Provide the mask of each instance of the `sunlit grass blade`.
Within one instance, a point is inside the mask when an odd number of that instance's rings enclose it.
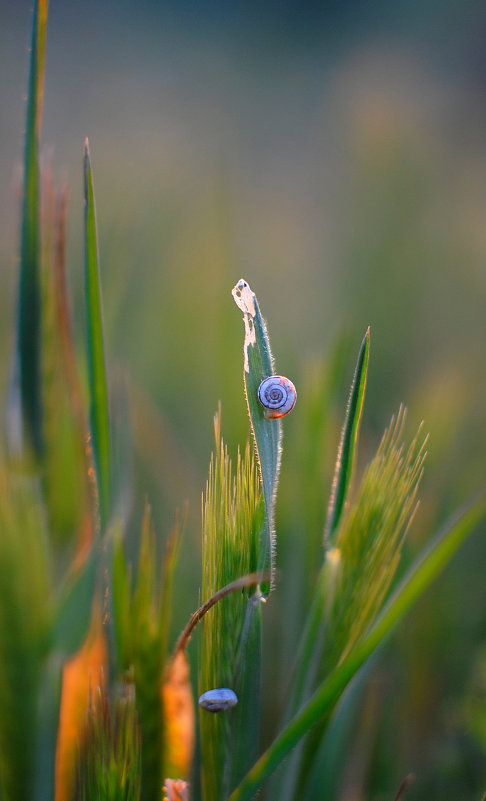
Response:
[[[55,792],[54,801],[72,801],[75,782],[76,759],[78,755],[80,741],[89,701],[89,692],[96,685],[96,681],[102,671],[106,673],[108,665],[108,649],[105,630],[102,622],[100,604],[94,604],[90,629],[82,646],[73,657],[64,663],[62,674],[62,688],[60,710],[58,718],[58,732],[55,765]]]
[[[325,546],[332,546],[332,538],[338,526],[346,500],[352,477],[356,459],[360,424],[365,395],[369,356],[370,328],[368,328],[361,346],[350,391],[345,420],[339,445],[333,482],[325,529]]]
[[[84,153],[84,191],[85,213],[85,282],[87,346],[90,400],[90,424],[93,452],[96,469],[99,495],[100,516],[102,527],[106,524],[110,507],[111,475],[110,435],[107,382],[105,360],[103,329],[101,287],[94,191],[88,142],[86,139]]]
[[[179,652],[167,671],[161,690],[162,698],[164,724],[163,761],[163,777],[176,776],[185,780],[189,777],[194,750],[195,736],[195,713],[190,676],[190,670],[188,661],[184,652]]]
[[[240,279],[232,291],[235,302],[242,312],[245,329],[244,352],[244,385],[251,427],[255,443],[261,476],[265,509],[265,537],[261,543],[258,558],[258,567],[271,573],[273,578],[275,545],[274,524],[275,501],[280,467],[282,427],[280,419],[266,419],[257,394],[261,381],[274,374],[274,364],[265,323],[261,315],[257,299],[245,279]],[[269,588],[268,584],[262,584],[262,595],[268,594]]]
[[[332,710],[348,683],[389,633],[411,608],[445,567],[464,540],[486,516],[486,492],[483,491],[479,496],[450,520],[415,562],[390,598],[376,622],[366,636],[355,646],[322,684],[309,701],[260,758],[239,786],[229,795],[229,801],[250,801],[278,765],[290,752],[310,729]]]
[[[141,738],[138,724],[133,687],[129,683],[124,686],[114,699],[109,699],[102,676],[100,683],[91,693],[91,701],[88,709],[82,741],[82,747],[78,770],[78,779],[75,797],[77,801],[91,801],[96,798],[102,801],[137,801],[140,797],[140,780]]]
[[[48,0],[36,0],[34,7],[26,122],[20,258],[20,275],[18,301],[18,351],[17,355],[23,430],[26,445],[39,457],[42,447],[41,351],[40,229],[39,145],[42,111]]]
[[[346,510],[337,534],[335,552],[339,565],[332,604],[327,617],[329,629],[327,637],[324,664],[327,669],[334,667],[365,633],[380,610],[396,573],[404,540],[418,506],[417,496],[426,456],[427,437],[420,443],[421,426],[409,446],[405,448],[402,438],[406,414],[402,406],[384,434],[377,452],[364,474],[354,503]]]
[[[231,788],[245,773],[257,752],[259,719],[260,643],[261,604],[254,590],[248,589],[225,596],[205,614],[202,624],[198,678],[198,694],[221,687],[232,689],[238,697],[238,705],[227,712],[214,715],[201,708],[199,713],[202,762],[202,788],[204,801],[222,801]],[[257,469],[248,442],[243,457],[239,455],[235,470],[220,435],[220,414],[215,417],[216,452],[211,458],[208,481],[203,504],[203,565],[202,592],[204,599],[215,597],[221,588],[254,571],[257,566],[257,544],[263,522],[263,505]]]

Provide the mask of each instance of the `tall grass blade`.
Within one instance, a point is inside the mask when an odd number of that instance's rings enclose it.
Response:
[[[40,274],[40,227],[39,150],[42,110],[48,1],[36,0],[34,8],[27,105],[27,116],[25,136],[24,169],[20,255],[20,276],[18,302],[18,332],[17,353],[24,442],[39,457],[42,447],[41,351],[41,297]]]
[[[405,614],[409,611],[434,580],[440,574],[464,540],[486,516],[486,491],[483,492],[448,522],[413,565],[389,600],[372,628],[360,643],[354,647],[324,682],[309,701],[260,758],[239,786],[231,794],[228,801],[250,801],[258,790],[278,765],[290,752],[310,729],[331,711],[351,679]]]
[[[335,587],[336,576],[339,566],[339,552],[332,547],[331,537],[335,532],[341,519],[351,481],[356,458],[360,424],[365,394],[369,355],[370,330],[369,327],[361,344],[351,388],[337,456],[330,500],[328,508],[324,540],[326,548],[324,561],[316,585],[301,642],[299,656],[296,662],[296,670],[287,707],[287,719],[294,714],[310,694],[319,669],[324,641],[323,623],[326,607],[330,606]]]
[[[257,395],[258,388],[262,380],[274,374],[274,363],[265,322],[262,317],[256,296],[244,279],[240,279],[232,291],[235,302],[242,312],[245,329],[244,352],[244,386],[250,422],[255,444],[261,477],[265,510],[265,536],[260,545],[258,560],[258,569],[269,571],[273,581],[275,540],[274,529],[274,514],[281,455],[282,425],[280,419],[266,419]],[[268,594],[270,587],[267,583],[262,583],[261,591],[264,596]]]
[[[258,743],[261,634],[261,604],[254,590],[248,589],[225,596],[205,614],[202,624],[198,682],[199,695],[214,688],[226,687],[232,689],[239,699],[236,707],[225,713],[213,715],[202,709],[199,716],[202,759],[202,788],[204,801],[221,801],[246,772],[252,763]],[[212,456],[203,507],[203,570],[202,591],[204,599],[214,597],[221,588],[254,571],[257,565],[257,545],[263,522],[263,506],[257,469],[248,442],[243,458],[239,454],[235,471],[220,435],[220,416],[215,416],[216,453]]]
[[[51,538],[56,545],[70,545],[76,536],[81,540],[90,540],[92,533],[88,529],[92,528],[91,489],[89,482],[89,468],[85,445],[87,430],[87,422],[77,369],[66,283],[66,247],[67,191],[60,192],[54,204],[54,192],[51,186],[50,215],[44,211],[43,227],[44,253],[42,262],[42,318],[43,340],[42,344],[43,434],[44,441],[42,478]],[[50,174],[43,179],[45,185]]]
[[[352,477],[356,459],[360,424],[364,402],[369,358],[370,328],[368,328],[361,345],[349,396],[344,425],[338,450],[330,501],[328,509],[325,531],[325,546],[332,547],[332,537],[338,526],[346,500]]]
[[[427,438],[419,445],[420,429],[406,450],[402,438],[406,413],[402,406],[385,432],[377,452],[364,474],[354,503],[346,508],[337,531],[335,548],[327,549],[311,620],[316,621],[316,608],[322,612],[312,657],[312,670],[307,669],[305,693],[298,697],[298,704],[293,707],[293,713],[309,698],[311,692],[335,667],[365,634],[376,619],[393,580],[399,563],[404,539],[417,507],[417,494],[426,455],[425,448]],[[312,731],[306,741],[296,784],[300,789],[305,786],[318,753],[327,722],[322,720]],[[306,646],[312,645],[307,635]],[[298,676],[302,672],[299,665]]]
[[[36,753],[39,731],[38,706],[44,658],[46,652],[49,616],[49,564],[45,532],[42,525],[37,489],[29,479],[19,481],[17,476],[12,480],[0,461],[0,736],[0,784],[2,801],[31,801],[35,794],[37,760]]]
[[[86,139],[84,153],[84,190],[85,212],[85,283],[87,348],[90,396],[90,423],[93,453],[96,470],[99,496],[100,517],[102,528],[106,525],[110,506],[111,472],[110,440],[108,398],[103,331],[101,287],[94,192],[88,140]]]
[[[57,602],[53,628],[53,644],[56,651],[66,657],[72,656],[81,646],[88,632],[90,624],[95,590],[98,565],[98,549],[94,544],[85,562],[74,575],[69,578]]]
[[[62,674],[61,656],[57,653],[51,653],[43,666],[38,696],[38,717],[39,723],[37,731],[36,752],[36,773],[32,801],[42,801],[55,798],[55,778],[56,752],[61,698]]]

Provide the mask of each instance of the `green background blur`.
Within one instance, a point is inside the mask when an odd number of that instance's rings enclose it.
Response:
[[[66,2],[51,0],[43,129],[44,156],[70,188],[69,267],[77,335],[82,343],[82,145],[89,135],[97,199],[107,348],[114,396],[128,392],[137,447],[132,455],[119,435],[121,473],[132,478],[125,500],[135,530],[145,491],[149,494],[160,534],[168,532],[175,508],[189,500],[189,522],[181,565],[175,631],[198,604],[200,503],[212,441],[212,415],[221,399],[224,432],[233,453],[249,432],[242,389],[242,323],[229,291],[242,275],[257,293],[269,329],[278,371],[296,380],[300,402],[286,423],[281,500],[277,508],[281,584],[268,606],[268,659],[273,691],[265,693],[265,740],[271,737],[301,622],[308,582],[298,559],[307,547],[299,541],[299,505],[309,501],[292,495],[304,462],[306,390],[316,395],[325,366],[338,346],[343,354],[327,405],[315,537],[320,536],[335,451],[355,357],[367,324],[372,328],[371,358],[359,464],[368,462],[389,419],[401,401],[408,405],[412,431],[423,417],[431,437],[421,506],[410,537],[411,555],[447,515],[484,483],[486,456],[486,4],[479,2],[278,2]],[[377,661],[352,737],[340,799],[391,799],[402,778],[412,770],[417,778],[406,799],[478,799],[486,785],[486,532],[475,535]],[[19,185],[31,15],[29,2],[0,1],[0,386],[6,392],[13,335],[18,247]],[[130,430],[125,404],[113,402],[118,431]]]

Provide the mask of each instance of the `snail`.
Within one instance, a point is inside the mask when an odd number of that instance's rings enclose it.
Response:
[[[258,389],[258,398],[263,407],[265,417],[269,419],[274,419],[282,417],[289,413],[293,408],[296,402],[297,396],[296,390],[294,385],[287,377],[275,375],[267,378],[262,381]]]
[[[217,689],[209,690],[202,694],[198,701],[199,706],[207,711],[214,713],[217,713],[225,711],[235,706],[238,702],[237,696],[233,690],[226,688],[219,688]]]

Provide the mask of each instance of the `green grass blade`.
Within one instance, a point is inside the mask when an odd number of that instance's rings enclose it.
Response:
[[[245,328],[244,355],[244,385],[251,427],[255,443],[261,477],[265,509],[265,534],[259,555],[258,568],[270,572],[272,579],[274,571],[274,511],[280,464],[282,427],[280,419],[266,419],[257,395],[258,387],[263,379],[274,374],[274,364],[265,323],[261,315],[257,299],[246,281],[240,279],[232,291],[235,302],[242,312]],[[270,588],[268,584],[262,585],[262,593],[267,595]]]
[[[205,614],[202,623],[198,677],[198,693],[220,687],[228,687],[236,692],[239,704],[226,715],[212,715],[202,709],[199,714],[202,761],[202,796],[205,801],[222,801],[232,787],[244,776],[257,755],[259,725],[261,641],[261,603],[252,588],[225,596]],[[203,504],[202,593],[205,598],[215,597],[222,588],[251,573],[261,574],[257,562],[258,543],[263,529],[264,510],[259,477],[252,450],[247,442],[244,454],[239,454],[234,468],[220,433],[220,413],[214,419],[216,451],[211,458],[208,481]]]
[[[55,798],[55,773],[57,740],[59,721],[62,680],[62,657],[57,653],[52,653],[43,665],[40,681],[38,696],[38,719],[40,723],[37,730],[35,779],[31,797],[28,801],[42,801]]]
[[[0,454],[0,721],[0,784],[2,801],[30,801],[34,796],[36,760],[36,744],[40,728],[38,709],[41,676],[45,654],[50,613],[50,582],[51,578],[48,547],[40,508],[37,482],[30,479],[22,481],[6,469]]]
[[[360,424],[365,395],[369,355],[370,329],[369,326],[361,345],[357,363],[351,387],[344,425],[339,446],[325,530],[325,544],[332,546],[331,539],[338,526],[346,500],[356,459]]]
[[[92,606],[95,592],[98,563],[98,547],[94,544],[85,562],[74,575],[70,576],[59,598],[53,624],[53,644],[56,651],[66,657],[71,657],[82,645],[88,632],[91,620]]]
[[[99,498],[100,517],[102,526],[106,524],[109,510],[111,485],[110,442],[108,399],[103,330],[101,289],[94,191],[88,142],[86,139],[84,153],[85,238],[85,283],[87,330],[87,346],[90,400],[90,421],[93,452],[97,475]]]
[[[448,523],[413,565],[385,606],[377,621],[367,635],[348,655],[323,683],[310,700],[261,757],[240,785],[231,794],[228,801],[249,801],[278,765],[290,752],[307,732],[325,715],[331,711],[349,682],[397,623],[412,607],[448,563],[460,545],[486,515],[486,493],[484,490],[478,497]]]
[[[42,109],[48,0],[36,0],[34,8],[26,120],[20,258],[20,275],[18,305],[18,360],[20,395],[24,436],[27,444],[39,456],[42,448],[41,352],[41,297],[40,274],[40,219],[39,163],[38,156]]]
[[[47,186],[44,193],[52,201],[43,205],[43,248],[45,252],[42,261],[42,326],[43,334],[42,347],[43,469],[42,474],[44,495],[48,517],[50,538],[56,547],[69,545],[88,517],[91,500],[85,442],[87,426],[78,373],[67,289],[66,268],[67,190],[60,191],[55,201],[50,176],[46,176],[44,182]]]
[[[310,695],[322,655],[324,629],[325,607],[329,605],[333,593],[338,567],[338,552],[331,547],[330,538],[335,531],[341,518],[351,480],[357,452],[360,422],[365,393],[369,355],[370,330],[369,327],[361,344],[353,379],[338,451],[325,532],[326,554],[313,596],[309,613],[300,648],[300,655],[296,662],[296,671],[291,693],[287,705],[287,721]]]

